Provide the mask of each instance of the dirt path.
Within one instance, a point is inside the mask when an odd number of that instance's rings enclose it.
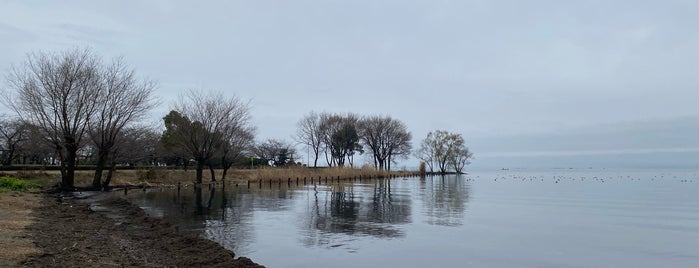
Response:
[[[0,193],[0,250],[0,267],[8,267],[17,266],[30,255],[40,253],[39,248],[35,246],[30,235],[26,232],[25,228],[33,222],[32,211],[40,206],[41,196],[37,193],[25,193],[9,192],[7,193]]]
[[[39,196],[41,206],[33,212],[33,218],[38,219],[25,228],[39,248],[38,254],[31,255],[22,265],[32,267],[248,267],[262,267],[246,258],[235,259],[233,254],[216,243],[202,238],[182,236],[178,234],[176,227],[160,220],[147,217],[143,210],[122,199],[103,194],[46,194]]]

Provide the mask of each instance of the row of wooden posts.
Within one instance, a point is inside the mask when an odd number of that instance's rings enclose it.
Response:
[[[418,177],[418,174],[409,174],[407,175],[402,175],[362,176],[344,177],[338,176],[324,177],[320,176],[316,178],[317,177],[302,177],[304,178],[296,177],[295,180],[289,177],[285,180],[280,178],[276,179],[262,180],[262,179],[255,181],[247,180],[247,188],[251,188],[251,185],[258,184],[258,188],[262,188],[264,184],[268,184],[270,187],[274,184],[281,186],[284,180],[289,187],[294,183],[298,186],[301,184],[306,185],[310,184],[312,185],[345,181],[360,181],[367,180],[388,178],[407,177]],[[179,189],[183,186],[178,182],[177,188]],[[239,183],[235,183],[235,187],[239,187]],[[214,184],[209,184],[209,188],[213,187]]]
[[[311,176],[310,178],[304,177],[303,178],[297,177],[295,179],[295,183],[298,187],[301,183],[304,185],[319,185],[325,183],[325,184],[344,181],[359,181],[377,179],[386,179],[402,177],[418,177],[421,175],[417,174],[396,175],[390,174],[392,175],[368,176],[356,176],[343,178],[339,176],[324,177],[320,176],[316,178]],[[265,182],[261,179],[256,181],[247,180],[247,188],[251,188],[251,185],[257,183],[259,188],[262,188],[264,184],[268,184],[270,189],[274,183],[280,186],[282,185],[283,179],[279,178],[278,180],[270,179]],[[290,177],[286,179],[286,185],[291,186],[294,180]],[[216,184],[223,184],[226,182],[217,182],[219,183],[207,184],[210,189]],[[177,187],[178,193],[183,186],[181,182],[178,182]],[[128,188],[124,188],[124,194],[127,194]],[[239,183],[235,183],[235,187],[239,187]],[[146,187],[143,187],[143,191],[145,191]],[[193,184],[197,187],[197,184]]]

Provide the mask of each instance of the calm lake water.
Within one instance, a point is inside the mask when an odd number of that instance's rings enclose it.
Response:
[[[621,171],[605,170],[549,170],[545,171],[515,171],[475,172],[469,175],[419,178],[405,178],[312,185],[268,184],[236,187],[232,185],[210,189],[183,188],[178,196],[177,189],[154,189],[144,193],[140,191],[129,192],[128,198],[145,209],[150,215],[164,218],[180,226],[180,231],[198,234],[269,267],[699,267],[699,171],[673,170]]]

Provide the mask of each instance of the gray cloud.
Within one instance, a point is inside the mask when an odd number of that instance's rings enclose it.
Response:
[[[405,121],[418,141],[433,129],[445,129],[461,133],[473,142],[472,148],[484,154],[507,152],[626,150],[650,148],[685,148],[677,140],[692,139],[684,127],[695,122],[682,119],[699,117],[695,102],[699,97],[699,34],[695,29],[699,22],[699,2],[689,1],[499,1],[218,1],[205,4],[182,1],[131,1],[109,2],[81,1],[65,3],[0,2],[0,24],[20,29],[1,36],[5,40],[20,40],[22,35],[35,37],[6,43],[0,53],[0,70],[18,61],[24,53],[38,49],[48,50],[88,44],[107,56],[123,55],[139,72],[161,82],[158,93],[166,104],[185,88],[190,87],[221,90],[251,100],[260,137],[289,137],[294,131],[295,121],[309,110],[388,114]],[[620,122],[636,122],[639,127],[670,122],[673,138],[654,140],[652,145],[613,138],[587,149],[583,140],[604,140],[615,133],[583,133],[580,128],[593,126],[611,130]],[[167,111],[166,105],[157,112]]]

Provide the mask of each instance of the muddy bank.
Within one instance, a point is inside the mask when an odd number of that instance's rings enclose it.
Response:
[[[246,258],[235,258],[234,253],[213,242],[202,238],[179,235],[175,226],[161,220],[147,217],[143,210],[120,198],[100,193],[76,194],[51,193],[43,195],[40,207],[34,211],[35,222],[25,227],[42,253],[31,255],[23,264],[30,267],[263,267]]]

